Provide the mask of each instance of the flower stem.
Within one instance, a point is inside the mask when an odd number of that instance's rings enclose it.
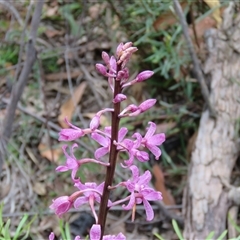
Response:
[[[118,116],[120,112],[120,103],[116,103],[115,105],[114,103],[114,111],[112,114],[112,124],[110,149],[109,160],[110,165],[107,167],[107,171],[106,175],[104,188],[100,205],[99,213],[98,218],[98,222],[101,226],[101,239],[103,238],[107,214],[108,210],[109,210],[108,203],[109,198],[110,194],[110,191],[108,187],[112,185],[114,176],[118,152],[117,147],[114,143],[114,141],[118,141],[118,137],[119,125],[120,118]],[[115,81],[114,92],[114,99],[117,94],[121,93],[121,88],[120,81]]]

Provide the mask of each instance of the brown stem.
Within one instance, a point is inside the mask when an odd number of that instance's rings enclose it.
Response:
[[[109,209],[107,205],[108,205],[109,196],[111,191],[107,188],[112,185],[116,165],[117,157],[118,152],[117,147],[113,142],[118,140],[118,136],[119,124],[120,119],[118,116],[120,112],[120,103],[116,103],[115,105],[114,103],[114,111],[112,115],[112,124],[110,149],[109,160],[110,166],[107,167],[107,171],[106,175],[104,188],[100,206],[98,218],[98,224],[100,224],[101,228],[101,239],[102,239],[104,232],[107,214],[107,213]],[[114,94],[114,98],[117,94],[121,93],[121,90],[120,81],[115,81]]]

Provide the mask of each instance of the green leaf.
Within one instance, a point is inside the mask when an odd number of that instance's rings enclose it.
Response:
[[[21,220],[18,226],[15,234],[13,240],[17,240],[20,235],[21,235],[22,229],[26,222],[28,218],[29,217],[25,214]]]
[[[218,238],[217,240],[221,240],[226,236],[228,231],[226,229]]]
[[[164,240],[164,238],[160,235],[158,233],[154,233],[154,237],[155,236],[160,240]]]
[[[65,239],[71,239],[71,235],[69,225],[67,222],[65,225],[65,233],[67,238]]]
[[[178,226],[176,221],[173,219],[172,222],[173,227],[175,232],[180,240],[184,240],[183,236],[182,235],[181,231]]]
[[[214,231],[210,232],[206,239],[207,240],[211,240],[212,239],[214,235]]]

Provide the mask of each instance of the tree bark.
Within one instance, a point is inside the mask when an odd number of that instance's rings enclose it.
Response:
[[[183,213],[185,217],[185,222],[184,237],[187,239],[206,239],[210,232],[214,231],[213,239],[216,239],[223,231],[227,229],[227,215],[230,204],[228,197],[228,186],[230,182],[231,173],[239,153],[239,138],[236,126],[239,121],[240,115],[240,18],[240,14],[235,15],[234,10],[234,5],[231,3],[224,13],[222,26],[220,30],[216,29],[209,30],[206,34],[206,44],[209,55],[204,67],[204,73],[209,75],[211,80],[210,87],[210,101],[214,107],[217,113],[216,120],[210,117],[209,110],[205,110],[201,117],[199,129],[194,148],[191,157],[191,162],[189,170],[188,182],[184,196],[184,206]]]

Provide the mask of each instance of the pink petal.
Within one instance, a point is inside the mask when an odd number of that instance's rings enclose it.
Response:
[[[124,127],[123,127],[119,130],[118,137],[118,142],[122,142],[128,131],[128,129]]]
[[[100,225],[94,224],[91,229],[90,232],[90,239],[93,240],[100,240],[101,236],[101,229]]]
[[[138,133],[135,133],[135,135],[134,133],[132,137],[136,138],[135,142],[134,143],[134,148],[139,148],[141,144],[142,140],[142,136]]]
[[[121,166],[124,168],[129,167],[133,164],[134,158],[135,157],[131,154],[128,160],[126,160],[123,162],[127,165],[125,167],[122,163]]]
[[[88,186],[85,186],[87,185],[80,183],[82,182],[78,180],[74,185],[76,187],[80,190],[84,190],[88,188]]]
[[[162,194],[161,192],[157,191],[154,190],[150,188],[145,188],[147,189],[143,189],[141,192],[142,196],[143,194],[144,199],[148,200],[149,201],[156,201],[161,200],[163,199]]]
[[[113,77],[108,77],[108,81],[109,87],[110,87],[113,92],[114,90],[114,85],[113,87],[114,79]]]
[[[148,185],[148,184],[150,181],[152,176],[149,170],[145,171],[145,173],[141,176],[140,176],[138,181],[138,185]]]
[[[145,208],[147,218],[146,216],[146,220],[149,221],[153,220],[154,216],[154,213],[152,208],[150,204],[147,200],[143,199],[143,204]]]
[[[78,168],[76,168],[72,170],[71,177],[73,181],[76,181],[75,177],[78,170]]]
[[[91,136],[91,138],[98,142],[99,144],[105,147],[107,147],[109,144],[109,139],[108,139],[105,137],[104,137],[101,135],[97,133],[92,133]]]
[[[105,182],[101,183],[98,187],[97,185],[96,189],[97,190],[102,193],[103,191]]]
[[[110,136],[111,136],[111,126],[108,126],[104,128],[104,132]]]
[[[155,145],[151,145],[147,144],[146,146],[152,153],[155,157],[156,160],[158,160],[161,154],[161,150],[157,147]]]
[[[147,152],[143,151],[137,151],[135,156],[136,156],[137,159],[141,162],[145,162],[149,160],[149,154]]]
[[[152,137],[156,130],[156,124],[152,122],[147,123],[151,126],[149,127],[147,132],[144,137],[144,138],[149,139],[151,137]]]
[[[66,166],[58,166],[56,169],[57,172],[64,172],[69,170],[70,169]]]
[[[97,184],[94,182],[86,182],[85,185],[87,188],[96,189],[97,188]]]
[[[80,207],[82,205],[86,203],[88,203],[88,198],[84,196],[82,197],[80,197],[75,200],[74,204],[74,208],[76,208],[76,209]]]
[[[116,236],[115,240],[126,240],[126,237],[121,233],[120,233]]]
[[[133,191],[131,194],[130,200],[127,206],[124,205],[122,206],[124,210],[129,210],[133,208],[135,204],[135,195]]]
[[[100,147],[102,148],[99,148],[96,150],[94,155],[96,159],[99,159],[105,155],[109,152],[109,149],[105,147]]]
[[[132,140],[128,139],[124,139],[122,142],[122,145],[125,146],[126,149],[130,152],[134,145],[134,142]]]
[[[139,170],[137,166],[133,165],[129,168],[131,170],[132,174],[133,183],[134,182],[136,182],[139,176]]]
[[[157,134],[153,136],[148,139],[148,143],[152,145],[158,145],[158,146],[162,144],[165,140],[165,134],[163,133],[159,134]]]

